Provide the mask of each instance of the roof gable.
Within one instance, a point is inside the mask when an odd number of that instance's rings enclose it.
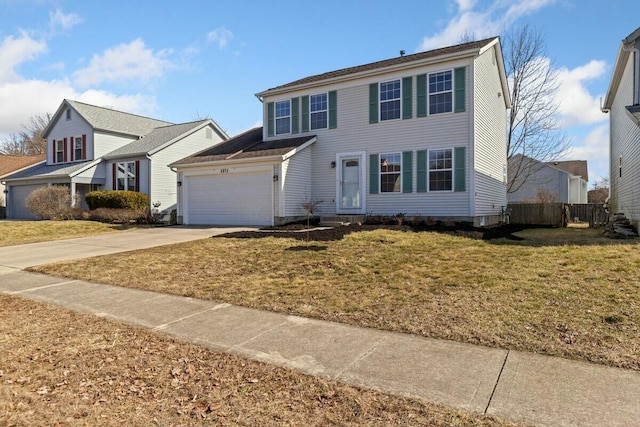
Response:
[[[611,79],[604,102],[602,106],[603,110],[611,110],[613,103],[615,97],[631,52],[629,48],[635,44],[640,40],[640,27],[621,41],[615,63]]]
[[[171,125],[172,123],[164,121],[115,110],[65,99],[57,110],[43,134],[45,138],[65,112],[68,107],[72,108],[75,112],[88,122],[93,129],[136,136],[140,136],[148,134],[152,130],[157,127]]]
[[[389,59],[328,72],[307,77],[272,88],[266,90],[257,94],[259,96],[267,95],[278,92],[282,90],[304,85],[318,83],[336,79],[344,78],[368,72],[373,72],[396,66],[407,66],[413,63],[424,61],[433,61],[446,59],[450,56],[458,54],[466,54],[470,56],[476,54],[493,43],[497,43],[498,37],[492,37],[486,39],[432,50],[409,55],[405,55]]]

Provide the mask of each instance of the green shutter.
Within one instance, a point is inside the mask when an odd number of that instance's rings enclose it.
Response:
[[[466,94],[466,71],[464,67],[454,69],[454,91],[455,95],[454,104],[454,112],[465,112]]]
[[[374,83],[369,85],[369,123],[378,123],[378,83]]]
[[[417,75],[417,117],[427,117],[427,74]]]
[[[303,96],[301,100],[302,108],[302,127],[301,131],[304,132],[309,132],[310,127],[309,116],[309,96]]]
[[[417,152],[417,192],[427,192],[427,150],[421,150]]]
[[[369,194],[378,194],[379,190],[378,188],[379,186],[379,158],[378,154],[370,154],[369,159],[369,176],[370,180],[369,187]]]
[[[291,126],[292,134],[296,134],[299,133],[299,98],[296,97],[291,99]]]
[[[402,152],[402,193],[412,193],[413,191],[412,173],[413,171],[412,151]]]
[[[466,162],[465,155],[465,147],[455,147],[454,150],[454,191],[461,192],[466,190],[466,173],[465,166]]]
[[[328,92],[329,112],[329,129],[333,129],[337,128],[337,92],[335,91]]]
[[[413,117],[412,104],[412,77],[406,77],[402,79],[402,119],[410,119]]]
[[[267,135],[270,136],[274,136],[275,132],[274,127],[274,104],[273,102],[269,102],[268,104],[267,102]]]

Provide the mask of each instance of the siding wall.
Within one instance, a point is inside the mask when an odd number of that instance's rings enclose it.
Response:
[[[504,179],[504,168],[507,164],[506,142],[507,114],[504,103],[505,95],[500,82],[496,56],[495,46],[475,59],[473,71],[474,77],[472,83],[475,93],[473,108],[475,136],[475,164],[471,200],[475,200],[472,214],[477,216],[492,215],[499,215],[502,207],[507,205],[506,186]]]
[[[85,120],[72,110],[72,115],[71,120],[66,120],[66,113],[62,114],[47,137],[47,164],[54,164],[55,153],[52,141],[67,138],[67,142],[71,136],[79,136],[86,135],[87,155],[87,159],[93,159],[92,138],[92,128]],[[67,158],[70,159],[70,153],[68,150],[67,154]],[[69,150],[71,146],[68,141],[67,149]]]
[[[366,199],[366,211],[371,214],[390,215],[402,212],[408,215],[451,216],[468,217],[470,213],[469,192],[470,169],[472,165],[469,138],[471,127],[470,101],[471,95],[469,78],[472,62],[468,59],[395,72],[327,86],[320,89],[292,92],[285,95],[265,97],[264,104],[275,101],[337,90],[337,128],[316,130],[306,133],[291,135],[293,137],[308,134],[317,135],[317,142],[309,147],[313,160],[311,172],[311,194],[314,200],[320,200],[318,215],[331,215],[336,213],[336,178],[337,168],[331,168],[331,162],[335,162],[337,153],[355,152],[378,153],[396,153],[404,151],[414,151],[412,168],[413,194],[399,193],[369,194],[369,177],[367,172]],[[444,192],[416,193],[416,150],[422,150],[455,147],[466,147],[467,192]],[[461,113],[447,113],[417,118],[416,113],[416,75],[452,69],[466,65],[466,111]],[[412,102],[413,118],[405,120],[401,119],[369,124],[369,84],[402,78],[413,76],[413,90]],[[280,135],[268,138],[265,126],[265,139],[280,139],[289,135]],[[269,122],[264,108],[264,123]],[[366,158],[364,167],[369,167]]]
[[[568,192],[569,186],[569,174],[558,169],[544,165],[539,168],[533,176],[532,174],[517,191],[508,194],[508,198],[509,202],[528,202],[533,201],[540,190],[553,194],[557,197],[559,202],[569,203],[569,196]]]
[[[89,139],[90,141],[89,133],[87,136],[87,143],[88,159],[95,159],[138,139],[130,136],[120,135],[109,133],[96,131],[94,135],[95,140],[93,144],[90,144]]]
[[[206,138],[206,126],[197,131],[176,142],[152,155],[151,166],[151,187],[150,191],[151,203],[160,202],[160,210],[168,213],[177,207],[177,182],[176,173],[167,166],[171,163],[196,153],[221,142],[222,138],[212,128],[212,138]]]
[[[610,212],[615,213],[623,213],[637,225],[640,221],[640,127],[630,116],[625,107],[633,104],[633,55],[630,55],[610,112],[610,183],[611,187]],[[622,178],[619,172],[620,157],[622,157]]]
[[[288,217],[305,216],[306,212],[302,206],[305,201],[314,201],[311,183],[309,179],[311,167],[311,146],[296,154],[282,163],[282,173],[279,179],[283,180],[283,196],[285,210],[283,216]],[[280,210],[274,210],[276,213]]]

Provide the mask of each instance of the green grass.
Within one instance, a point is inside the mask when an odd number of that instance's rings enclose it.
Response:
[[[7,246],[48,241],[88,236],[113,232],[128,229],[127,227],[90,221],[7,221],[0,222],[0,246]]]
[[[313,242],[314,250],[306,250],[299,240],[272,237],[255,239],[216,238],[129,253],[39,267],[37,271],[75,278],[170,293],[363,326],[472,343],[560,356],[640,370],[640,248],[636,241],[616,241],[603,238],[597,230],[568,228],[527,230],[518,233],[522,241],[505,240],[483,241],[432,232],[413,232],[383,229],[348,234],[341,241]]]

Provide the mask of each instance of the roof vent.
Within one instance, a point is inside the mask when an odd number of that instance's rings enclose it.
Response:
[[[403,57],[405,54],[405,50],[400,50],[400,52],[399,52],[401,57]]]

